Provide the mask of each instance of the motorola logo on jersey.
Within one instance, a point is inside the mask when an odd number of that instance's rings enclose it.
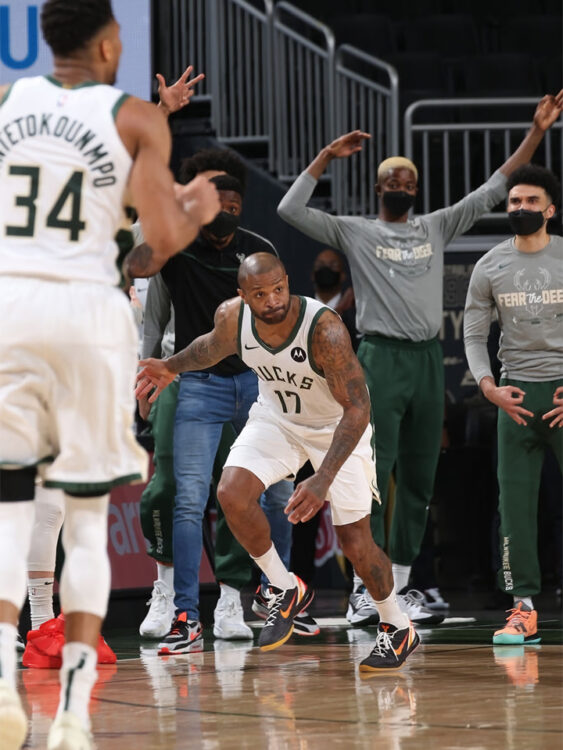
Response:
[[[294,347],[291,351],[291,356],[294,361],[299,362],[304,362],[307,357],[306,352],[300,347]]]

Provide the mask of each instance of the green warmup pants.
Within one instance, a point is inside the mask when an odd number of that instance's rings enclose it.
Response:
[[[439,458],[444,411],[444,377],[442,347],[437,339],[421,342],[392,339],[373,335],[364,337],[358,351],[358,357],[363,367],[370,394],[375,438],[377,476],[382,502],[381,506],[374,502],[371,517],[372,534],[376,543],[385,549],[385,534],[384,519],[391,473],[395,467],[396,493],[388,549],[392,562],[410,566],[419,553],[426,526],[428,508],[433,494],[435,475]]]
[[[501,567],[498,578],[500,587],[507,593],[518,596],[530,596],[539,593],[541,588],[541,576],[538,555],[537,525],[539,488],[545,452],[551,446],[563,471],[563,428],[549,426],[549,421],[542,421],[542,415],[554,408],[553,399],[556,388],[563,385],[563,379],[544,382],[526,382],[510,379],[502,379],[500,384],[516,386],[526,392],[522,406],[535,414],[533,418],[526,417],[527,426],[518,425],[503,410],[499,410],[498,425],[498,465]]]
[[[159,562],[173,564],[173,515],[176,490],[173,467],[173,437],[176,406],[179,384],[174,382],[163,391],[152,406],[149,418],[154,441],[154,472],[142,495],[140,503],[140,516],[142,531],[149,544],[148,554]],[[231,534],[220,505],[216,503],[217,515],[215,549],[215,578],[239,590],[251,582],[252,568],[248,554]],[[230,424],[226,424],[223,429],[222,437],[215,460],[213,474],[214,484],[218,484],[224,463],[236,435]]]

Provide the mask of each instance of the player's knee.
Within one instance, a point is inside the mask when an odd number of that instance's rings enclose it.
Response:
[[[240,495],[237,491],[233,483],[226,480],[221,479],[217,488],[217,498],[225,515],[230,516],[241,511]]]
[[[108,495],[99,498],[79,499],[67,498],[65,522],[63,528],[63,544],[65,548],[66,557],[61,580],[61,603],[63,610],[68,613],[78,611],[91,613],[101,617],[105,616],[110,583],[110,569],[107,551],[107,519]]]

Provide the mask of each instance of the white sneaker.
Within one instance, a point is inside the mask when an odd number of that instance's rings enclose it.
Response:
[[[213,635],[217,638],[227,640],[246,640],[254,638],[251,628],[244,621],[243,611],[239,595],[226,594],[222,594],[218,602],[214,611],[214,620]]]
[[[22,707],[20,697],[14,688],[4,679],[0,679],[0,746],[1,750],[20,750],[24,743],[28,730],[28,721]]]
[[[346,618],[352,627],[366,627],[372,625],[377,625],[379,622],[379,614],[374,601],[364,585],[363,584],[350,594],[348,608],[346,614]]]
[[[438,612],[432,611],[425,606],[425,596],[419,591],[405,587],[397,595],[397,599],[401,610],[408,615],[411,622],[423,624],[440,624],[444,619],[444,615]]]
[[[156,580],[154,583],[151,598],[147,604],[149,611],[140,626],[139,631],[141,637],[159,639],[167,635],[170,630],[175,615],[174,598],[174,592],[164,581]]]
[[[94,746],[91,733],[85,729],[79,718],[71,712],[65,711],[55,718],[49,732],[47,740],[47,750],[93,750]]]
[[[429,609],[435,611],[447,612],[450,607],[449,603],[445,601],[441,593],[437,587],[426,589],[423,592],[425,599],[425,606]]]

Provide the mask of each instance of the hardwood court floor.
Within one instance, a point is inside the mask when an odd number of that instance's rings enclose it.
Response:
[[[293,639],[276,651],[262,654],[252,642],[216,642],[206,630],[205,652],[160,658],[152,647],[140,647],[138,638],[130,634],[107,636],[119,655],[118,665],[99,667],[100,679],[93,694],[93,728],[99,750],[223,749],[228,750],[328,750],[334,748],[375,748],[379,750],[452,749],[485,750],[560,749],[563,745],[563,650],[560,618],[541,623],[543,643],[537,646],[494,647],[490,644],[491,624],[455,623],[421,631],[423,642],[400,672],[362,678],[356,666],[372,647],[374,630],[348,629],[343,619],[324,619],[321,637]],[[49,724],[58,700],[58,674],[51,670],[21,670],[21,689],[32,723],[27,748],[44,748]]]

